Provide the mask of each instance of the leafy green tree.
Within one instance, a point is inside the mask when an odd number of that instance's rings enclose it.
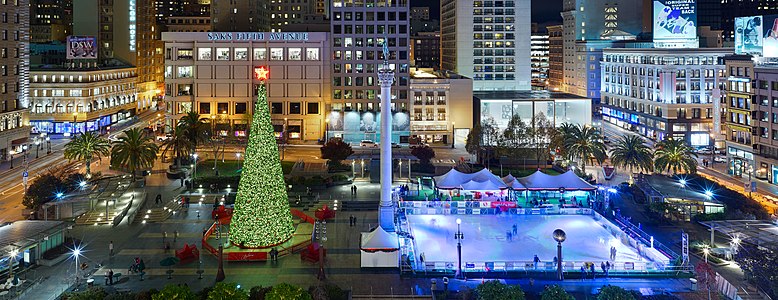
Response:
[[[249,298],[251,300],[263,300],[265,299],[265,295],[273,288],[271,287],[255,286],[250,289]]]
[[[469,154],[474,155],[480,159],[480,155],[482,148],[482,130],[480,122],[476,122],[473,127],[468,134],[466,142],[465,149]]]
[[[499,144],[500,134],[498,126],[494,118],[490,117],[482,121],[481,130],[481,138],[482,152],[485,152],[485,158],[487,166],[487,170],[490,166],[491,161],[494,157],[495,153],[494,148]]]
[[[685,144],[684,140],[676,140],[671,138],[667,138],[657,143],[654,153],[655,167],[659,172],[671,171],[675,174],[682,173],[696,173],[697,167],[697,155],[692,148]]]
[[[352,146],[340,139],[329,139],[320,149],[321,155],[323,159],[329,159],[333,166],[340,166],[341,162],[347,158],[354,153]]]
[[[212,288],[208,294],[207,300],[248,300],[249,296],[246,290],[238,288],[236,283],[231,283],[219,282]]]
[[[541,295],[541,300],[574,300],[574,297],[566,292],[564,289],[557,285],[546,286]]]
[[[289,300],[293,299],[298,300],[312,300],[311,295],[305,290],[303,288],[286,283],[281,283],[274,286],[270,291],[265,294],[265,300]]]
[[[597,297],[598,300],[635,300],[637,299],[633,293],[622,288],[617,286],[606,285],[600,289],[600,292]]]
[[[427,166],[431,165],[431,161],[435,156],[435,152],[431,147],[424,145],[426,146],[418,147],[412,149],[411,154],[415,156],[420,160],[420,164],[426,166]]]
[[[742,243],[736,250],[734,259],[739,264],[745,275],[746,280],[758,286],[765,291],[768,295],[774,299],[778,299],[778,248],[773,244],[759,246],[749,243]]]
[[[159,148],[153,141],[153,137],[149,136],[140,128],[132,128],[134,129],[125,130],[118,140],[113,142],[113,147],[111,151],[111,165],[128,169],[132,175],[133,180],[135,180],[136,171],[140,169],[152,167],[156,159]]]
[[[527,124],[522,121],[519,115],[515,114],[511,118],[508,123],[499,140],[498,144],[501,153],[512,159],[517,160],[521,158],[526,159],[527,140],[529,140],[530,128],[528,128]]]
[[[639,136],[630,134],[622,137],[612,149],[610,154],[611,160],[615,166],[620,167],[628,168],[630,173],[630,179],[632,178],[632,174],[634,169],[642,171],[650,171],[653,167],[653,154],[649,147],[645,143],[643,139]]]
[[[182,159],[189,156],[193,148],[193,144],[189,138],[186,134],[184,127],[180,126],[175,126],[171,132],[170,138],[164,141],[162,145],[163,149],[163,156],[165,156],[169,151],[173,153],[174,157],[174,163],[178,169],[180,168],[182,163]]]
[[[599,130],[590,126],[579,125],[572,128],[565,140],[565,146],[570,157],[579,159],[581,163],[581,167],[584,174],[586,173],[586,165],[592,156],[598,163],[602,163],[606,156],[606,150],[600,136]]]
[[[556,130],[555,131],[554,125],[543,113],[539,113],[532,117],[529,129],[529,135],[531,138],[531,148],[534,152],[535,159],[539,162],[547,160],[550,153],[550,146]]]
[[[506,285],[497,280],[490,280],[477,286],[476,290],[477,298],[479,300],[521,300],[525,299],[525,294],[519,285]]]
[[[178,126],[182,128],[186,137],[187,137],[190,143],[191,147],[190,153],[194,153],[198,145],[208,141],[208,137],[209,125],[206,123],[208,119],[202,118],[197,112],[191,111],[178,120]]]
[[[22,204],[29,209],[37,211],[44,204],[54,199],[58,191],[62,191],[63,183],[60,178],[52,174],[45,174],[34,179],[26,191],[22,201]]]
[[[197,300],[196,295],[191,291],[189,287],[185,285],[173,284],[168,284],[160,291],[152,296],[152,300]]]
[[[86,167],[86,174],[87,178],[91,177],[91,164],[93,160],[99,160],[104,156],[108,156],[110,153],[110,143],[107,139],[100,137],[98,133],[94,132],[86,132],[75,136],[65,146],[64,157],[69,160],[79,160],[84,162]]]

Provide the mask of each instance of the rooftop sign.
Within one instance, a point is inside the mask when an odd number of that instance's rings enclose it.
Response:
[[[307,41],[309,38],[309,33],[305,32],[272,32],[268,33],[262,32],[209,32],[207,35],[209,41]]]

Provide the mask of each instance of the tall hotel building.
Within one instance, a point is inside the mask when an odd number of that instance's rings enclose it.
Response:
[[[378,112],[383,108],[379,107],[380,85],[377,74],[383,62],[382,46],[386,38],[390,52],[389,65],[395,72],[395,79],[391,97],[393,117],[393,132],[392,141],[397,142],[410,135],[409,100],[409,71],[410,57],[409,34],[409,5],[407,0],[392,1],[374,0],[333,0],[331,10],[332,56],[332,106],[327,109],[330,136],[341,137],[347,142],[358,142],[364,139],[379,140]]]
[[[441,64],[443,69],[452,70],[462,75],[473,79],[473,91],[531,90],[530,43],[530,33],[531,5],[529,0],[502,1],[484,0],[442,0],[441,5]]]
[[[721,125],[721,92],[726,82],[724,67],[721,61],[722,56],[731,54],[732,50],[711,48],[705,49],[683,48],[685,49],[605,49],[603,52],[601,85],[602,89],[602,117],[604,121],[659,141],[666,137],[683,140],[693,146],[711,145],[715,137],[711,137],[710,132],[718,132]]]
[[[29,1],[24,0],[6,1],[0,3],[0,12],[4,17],[0,25],[5,37],[0,42],[0,158],[7,160],[12,158],[12,154],[23,150],[23,145],[27,143],[30,132],[28,106],[29,63],[30,13]]]
[[[245,136],[256,99],[256,87],[259,82],[254,77],[255,69],[265,65],[269,70],[267,89],[272,122],[277,136],[286,133],[290,142],[316,141],[325,137],[325,112],[330,104],[331,86],[330,69],[331,65],[328,33],[212,32],[166,32],[161,35],[165,45],[166,123],[171,126],[186,113],[193,111],[210,120],[214,129],[222,136]]]

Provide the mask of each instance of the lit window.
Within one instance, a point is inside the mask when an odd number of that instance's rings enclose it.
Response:
[[[289,48],[288,51],[288,59],[291,60],[301,60],[302,58],[302,52],[301,48]]]
[[[306,60],[319,60],[319,49],[317,48],[307,48],[306,51]]]
[[[230,58],[230,49],[228,48],[217,48],[216,51],[216,60],[229,60]]]
[[[198,60],[204,60],[208,61],[212,60],[212,49],[210,48],[198,48]]]
[[[248,60],[248,52],[247,48],[235,48],[234,51],[234,59],[237,60]]]
[[[267,49],[263,48],[254,48],[253,51],[253,59],[256,60],[267,60]]]
[[[270,51],[270,60],[283,60],[283,48],[271,48]]]

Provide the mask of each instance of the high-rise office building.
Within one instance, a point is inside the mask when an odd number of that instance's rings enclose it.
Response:
[[[281,31],[284,25],[305,23],[305,17],[317,14],[316,13],[316,0],[310,0],[286,1],[284,0],[270,0],[270,30],[276,32]]]
[[[602,68],[602,119],[630,131],[635,132],[655,140],[661,140],[668,137],[682,140],[693,146],[710,146],[715,138],[715,133],[720,131],[721,117],[721,99],[720,90],[726,81],[724,66],[720,61],[721,58],[732,53],[732,49],[704,49],[683,48],[679,49],[603,49]]]
[[[47,43],[53,41],[59,41],[64,42],[66,38],[72,32],[72,12],[67,9],[72,6],[72,0],[30,0],[30,43]]]
[[[269,31],[271,23],[270,18],[270,1],[264,0],[243,0],[239,1],[231,0],[211,0],[211,17],[212,31],[217,32],[228,32],[245,31],[250,32]]]
[[[428,7],[412,7],[410,11],[410,16],[411,20],[430,20],[430,8]]]
[[[409,135],[410,129],[408,111],[409,91],[409,8],[407,0],[384,2],[357,2],[334,0],[332,7],[331,29],[332,35],[333,93],[329,119],[331,136],[339,136],[348,142],[358,142],[364,139],[378,140],[377,113],[381,109],[391,109],[393,113],[393,141],[398,142],[401,137]],[[395,72],[395,85],[392,89],[391,108],[379,107],[380,86],[377,75],[383,61],[382,46],[385,40],[389,51],[388,64]],[[333,127],[339,123],[341,127]]]
[[[419,32],[419,33],[411,37],[411,61],[413,66],[419,68],[427,68],[440,69],[440,32]]]
[[[544,28],[538,29],[537,24],[533,24],[533,31],[531,37],[531,72],[532,88],[542,90],[548,88],[549,58],[549,35]]]
[[[175,17],[210,17],[211,4],[211,0],[154,0],[155,12],[157,24],[161,25],[160,32],[167,31],[166,25],[172,23],[168,18]],[[210,27],[210,21],[208,23]]]
[[[594,99],[599,99],[599,59],[603,48],[611,47],[610,41],[634,40],[643,30],[643,11],[651,9],[649,1],[636,5],[635,0],[563,0],[563,62],[564,74],[562,91]],[[576,45],[580,42],[585,44]]]
[[[755,165],[754,154],[755,150],[754,141],[761,137],[770,138],[771,122],[771,113],[778,120],[778,114],[772,113],[771,104],[768,97],[755,96],[756,84],[752,85],[755,69],[755,63],[750,55],[729,55],[724,58],[725,65],[726,85],[723,104],[723,112],[722,122],[724,126],[723,135],[723,140],[719,136],[718,143],[725,143],[729,175],[740,176],[751,174]],[[763,173],[759,175],[767,175]]]
[[[16,1],[7,1],[0,4],[0,13],[7,18],[0,23],[0,29],[8,36],[0,41],[0,71],[2,75],[0,79],[0,133],[3,137],[0,141],[0,156],[4,160],[11,159],[14,153],[21,153],[24,149],[30,134],[28,106],[29,108],[29,43],[30,9],[28,0],[20,0]]]
[[[523,90],[530,90],[531,75],[530,58],[530,0],[504,1],[480,0],[442,0],[441,5],[441,64],[443,69],[452,70],[464,76],[473,78],[473,91]]]
[[[563,58],[563,39],[562,35],[563,31],[562,25],[554,25],[546,27],[549,37],[549,82],[548,89],[554,91],[561,91],[564,75]]]

